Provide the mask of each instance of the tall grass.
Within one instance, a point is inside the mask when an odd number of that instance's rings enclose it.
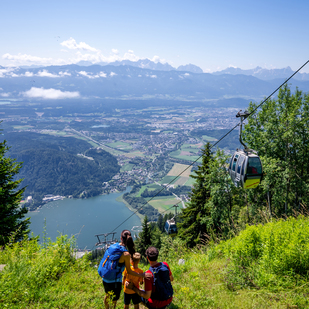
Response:
[[[309,277],[309,217],[299,216],[298,218],[290,217],[285,220],[281,219],[263,225],[249,226],[236,237],[228,241],[222,243],[216,247],[217,253],[221,253],[229,259],[226,270],[226,278],[229,283],[231,288],[236,288],[237,285],[242,286],[249,286],[257,288],[264,287],[268,287],[274,289],[279,289],[283,287],[295,287],[307,284]]]
[[[57,239],[57,241],[53,243],[49,241],[40,247],[36,239],[31,240],[27,240],[7,246],[0,254],[0,264],[5,264],[4,270],[0,274],[0,307],[6,307],[11,308],[13,307],[20,308],[22,303],[24,308],[29,304],[39,302],[45,298],[45,293],[46,289],[56,283],[61,277],[65,273],[75,267],[77,263],[73,255],[73,251],[74,245],[71,239],[61,235]]]
[[[249,226],[235,238],[217,245],[188,249],[182,241],[176,238],[163,237],[159,260],[168,262],[173,274],[174,299],[169,309],[218,308],[222,309],[275,308],[309,308],[308,254],[309,218],[299,217],[271,222],[265,225]],[[0,272],[0,308],[103,308],[104,290],[99,275],[86,256],[78,260],[74,259],[74,241],[64,236],[59,236],[56,242],[45,241],[44,245],[39,245],[36,240],[30,240],[10,245],[0,252],[0,264],[6,264],[4,270]],[[123,292],[116,308],[123,308]],[[139,266],[144,270],[149,268],[148,264]],[[184,262],[178,263],[182,258]]]

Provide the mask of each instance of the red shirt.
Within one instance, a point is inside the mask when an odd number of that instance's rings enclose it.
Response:
[[[172,302],[172,298],[171,296],[168,300],[162,301],[157,300],[153,300],[152,301],[151,296],[148,300],[150,306],[156,308],[156,307],[159,308],[166,306]],[[154,292],[156,291],[152,289],[154,288],[155,290],[155,286],[153,286],[154,279],[153,274],[152,277],[149,279],[145,279],[145,291],[150,291]],[[168,264],[166,262],[162,262],[168,267],[169,271],[169,275],[171,276],[172,274]],[[160,263],[158,263],[153,266],[154,268],[159,266]],[[151,270],[147,270],[146,273],[148,273],[152,274]]]

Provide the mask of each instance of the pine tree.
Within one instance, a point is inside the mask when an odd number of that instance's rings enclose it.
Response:
[[[207,233],[213,232],[216,235],[220,235],[224,237],[228,235],[230,231],[235,229],[234,223],[238,218],[238,214],[236,214],[236,218],[233,216],[235,203],[236,205],[241,194],[242,189],[235,187],[234,183],[231,180],[227,168],[227,163],[230,156],[224,155],[223,151],[218,149],[210,163],[209,172],[206,176],[206,185],[210,190],[210,196],[212,197],[207,200],[206,205],[210,212],[209,217],[205,218]]]
[[[196,180],[190,196],[191,199],[186,208],[182,210],[180,215],[181,223],[178,224],[179,237],[186,241],[187,245],[191,247],[199,243],[205,237],[207,222],[207,218],[210,218],[210,210],[207,206],[207,202],[210,197],[210,189],[207,182],[207,176],[210,172],[209,168],[212,160],[212,156],[210,144],[208,142],[202,150],[202,163],[195,172],[196,175],[190,176]]]
[[[145,254],[148,247],[151,246],[152,242],[151,241],[151,230],[148,224],[148,219],[146,215],[144,218],[144,220],[142,226],[142,230],[139,234],[139,236],[136,242],[135,241],[136,251],[137,251],[142,255],[140,256],[145,257]]]
[[[14,241],[18,241],[24,237],[29,233],[28,227],[30,223],[29,219],[23,219],[28,210],[19,206],[25,188],[17,190],[21,180],[14,180],[22,165],[4,154],[9,150],[5,140],[0,143],[0,247],[8,243],[11,237]]]

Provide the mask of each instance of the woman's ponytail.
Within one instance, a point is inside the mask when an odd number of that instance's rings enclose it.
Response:
[[[121,239],[122,243],[126,246],[132,258],[133,258],[133,254],[135,253],[135,247],[133,239],[129,230],[123,230],[121,234]]]

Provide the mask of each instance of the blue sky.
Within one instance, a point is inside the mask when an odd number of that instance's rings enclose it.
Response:
[[[125,59],[135,60],[147,58],[156,61],[167,62],[175,67],[190,63],[197,65],[207,72],[221,70],[231,66],[248,69],[258,66],[265,68],[282,68],[290,66],[294,71],[309,59],[309,17],[309,1],[305,0],[283,1],[217,0],[181,1],[167,0],[163,1],[115,0],[91,0],[85,1],[73,0],[51,1],[39,0],[1,0],[0,5],[0,65],[4,66],[41,64],[45,65],[75,63],[81,60],[96,62],[103,61],[108,62]],[[309,72],[309,66],[301,72]]]

